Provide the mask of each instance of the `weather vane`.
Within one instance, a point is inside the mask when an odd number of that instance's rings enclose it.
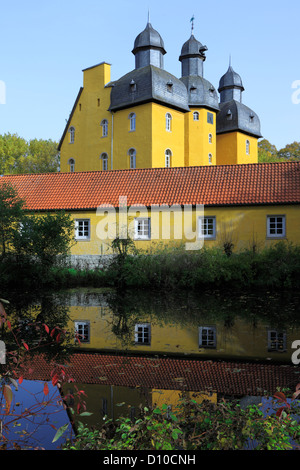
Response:
[[[191,34],[193,34],[194,26],[194,22],[195,18],[194,15],[193,15],[190,21],[191,23]]]

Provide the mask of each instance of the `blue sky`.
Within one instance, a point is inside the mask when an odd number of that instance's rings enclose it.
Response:
[[[182,45],[190,37],[191,29],[190,18],[195,15],[194,34],[196,38],[208,47],[207,59],[204,65],[204,76],[217,87],[221,76],[227,71],[230,54],[233,68],[241,75],[244,85],[243,102],[260,115],[263,136],[279,149],[294,141],[300,141],[300,89],[300,39],[299,28],[300,6],[299,0],[274,1],[266,0],[242,1],[238,0],[182,1],[163,2],[159,0],[115,0],[111,2],[104,0],[53,0],[49,2],[12,0],[1,4],[0,42],[1,46],[0,79],[2,94],[0,89],[0,134],[15,133],[28,140],[33,138],[59,140],[79,89],[82,84],[82,69],[104,61],[112,64],[112,80],[117,79],[134,68],[134,57],[131,52],[135,38],[146,26],[149,8],[152,26],[162,35],[167,53],[164,59],[164,68],[178,77],[181,73],[179,58]]]

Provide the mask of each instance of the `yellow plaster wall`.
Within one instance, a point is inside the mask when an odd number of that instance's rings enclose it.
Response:
[[[299,207],[295,205],[288,206],[264,206],[242,207],[210,207],[204,208],[204,216],[216,217],[216,239],[204,240],[204,246],[209,247],[222,247],[224,243],[231,242],[234,246],[234,251],[250,249],[255,245],[257,249],[261,249],[281,240],[298,244],[300,237],[300,228]],[[128,218],[121,219],[121,227],[126,230],[126,223],[130,234],[133,239],[134,217],[151,217],[152,240],[136,240],[135,243],[138,249],[146,249],[154,248],[159,244],[165,244],[197,241],[191,236],[186,238],[183,217],[183,209],[175,218],[178,222],[179,230],[174,232],[174,215],[170,211],[157,213],[146,208],[141,212],[135,208],[129,208]],[[109,215],[99,212],[72,212],[73,219],[90,219],[91,227],[91,236],[89,241],[77,241],[71,250],[72,254],[92,255],[99,254],[107,254],[111,252],[110,246],[112,241],[119,233],[119,216],[117,211]],[[286,215],[286,238],[267,239],[267,215]],[[194,211],[191,228],[196,235],[196,216]],[[106,226],[112,228],[111,232],[104,232]],[[182,237],[177,236],[182,229]]]
[[[217,165],[224,165],[243,164],[258,163],[258,143],[257,138],[244,134],[240,132],[231,132],[229,133],[217,135],[217,148],[216,146],[217,157],[216,161]],[[248,156],[246,153],[246,140],[249,140],[250,144],[250,153]]]
[[[213,116],[213,124],[207,123],[207,116],[208,110],[201,108],[193,108],[190,113],[187,113],[185,117],[186,123],[185,145],[187,158],[186,159],[186,166],[196,166],[209,165],[209,154],[212,154],[212,165],[216,165],[216,112],[209,111]],[[199,114],[199,121],[194,121],[193,114],[196,110]],[[212,134],[212,143],[209,143],[209,134]]]

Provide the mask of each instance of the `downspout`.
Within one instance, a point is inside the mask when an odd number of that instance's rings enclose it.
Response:
[[[112,118],[112,123],[111,140],[111,170],[113,170],[113,145],[114,129],[114,117],[113,112],[111,112]]]

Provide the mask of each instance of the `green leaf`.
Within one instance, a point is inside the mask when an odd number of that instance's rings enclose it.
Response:
[[[153,413],[157,414],[161,414],[161,410],[158,408],[157,408],[153,410]]]
[[[79,416],[90,416],[94,413],[88,412],[82,412],[82,414],[81,412]]]
[[[65,432],[67,429],[69,425],[69,423],[66,423],[66,424],[60,427],[57,431],[52,441],[52,443],[53,443],[59,439]]]

